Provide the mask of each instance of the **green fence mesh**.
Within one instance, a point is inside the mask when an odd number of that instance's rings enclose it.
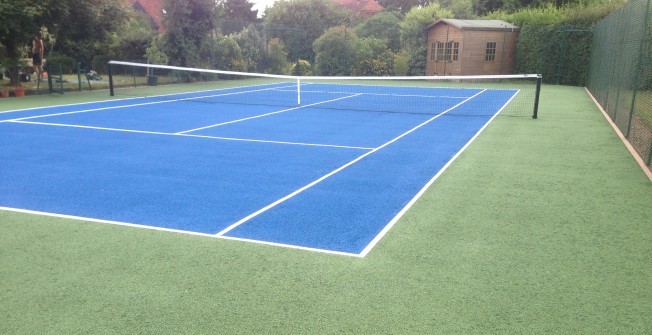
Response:
[[[622,8],[613,12],[594,27],[593,42],[589,77],[587,87],[635,149],[648,167],[652,168],[652,19],[652,0],[632,0]]]

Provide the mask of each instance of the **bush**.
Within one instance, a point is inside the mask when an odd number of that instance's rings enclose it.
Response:
[[[77,61],[73,58],[68,56],[62,55],[51,55],[46,60],[46,66],[56,66],[57,64],[61,64],[61,70],[63,74],[76,74],[77,70]]]
[[[106,55],[97,55],[93,58],[92,63],[92,69],[97,72],[102,74],[106,74],[107,72],[107,64],[110,59],[110,57]]]
[[[298,62],[293,64],[292,67],[291,74],[297,76],[310,76],[313,74],[312,70],[312,66],[308,61],[304,60],[299,60]]]

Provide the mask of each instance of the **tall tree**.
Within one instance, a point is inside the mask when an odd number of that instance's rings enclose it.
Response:
[[[388,48],[394,51],[398,51],[400,48],[400,25],[401,19],[397,14],[390,12],[381,12],[356,27],[356,32],[359,37],[372,37],[385,41]]]
[[[267,9],[265,16],[266,29],[270,38],[280,38],[284,43],[288,51],[288,57],[293,62],[302,59],[314,61],[314,53],[312,49],[313,42],[329,28],[350,21],[350,14],[343,10],[334,6],[331,0],[295,0],[293,1],[284,1],[276,2],[273,7]]]
[[[186,1],[164,0],[164,6],[166,13],[163,23],[166,30],[165,37],[165,45],[164,52],[168,55],[170,63],[181,66],[190,66],[199,65],[199,53],[202,44],[209,36],[215,27],[215,22],[217,7],[214,0],[184,0]]]
[[[0,44],[5,48],[4,57],[0,61],[6,65],[10,73],[10,85],[15,86],[20,85],[18,67],[19,59],[23,57],[22,53],[22,49],[29,44],[31,40],[39,30],[43,21],[45,12],[43,3],[27,0],[0,0],[0,35]]]
[[[313,46],[316,56],[315,65],[318,73],[322,75],[345,76],[350,75],[355,55],[354,45],[358,39],[353,31],[345,26],[337,26],[329,29],[315,41]]]
[[[222,28],[222,33],[226,35],[236,32],[238,32],[248,26],[248,25],[257,21],[257,17],[258,11],[251,8],[255,5],[248,0],[223,0],[221,4]]]
[[[423,7],[435,1],[433,0],[377,0],[377,2],[387,10],[392,11],[397,11],[403,14],[407,13],[414,7]]]
[[[451,11],[443,8],[437,3],[434,3],[422,8],[415,7],[406,14],[405,18],[401,24],[401,38],[403,50],[409,57],[409,67],[408,74],[413,75],[424,75],[425,71],[427,47],[427,37],[425,32],[425,28],[439,19],[444,18],[452,18],[453,14]]]
[[[129,7],[125,1],[102,0],[0,0],[0,43],[5,49],[5,57],[4,62],[9,65],[12,85],[19,85],[17,67],[19,60],[25,56],[25,50],[29,48],[30,42],[38,31],[47,30],[51,36],[54,43],[46,45],[46,55],[55,50],[59,50],[79,60],[90,61],[97,43],[104,40],[129,18]]]

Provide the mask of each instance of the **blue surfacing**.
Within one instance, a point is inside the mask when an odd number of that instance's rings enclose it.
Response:
[[[489,120],[490,116],[475,117],[444,115],[392,144],[366,157],[355,164],[295,197],[239,226],[226,235],[234,237],[266,241],[356,254],[360,253],[418,192]],[[491,92],[493,97],[490,102],[479,97],[459,107],[474,110],[481,107],[497,111],[515,92],[504,92],[502,101],[495,99],[495,92]]]
[[[358,149],[231,141],[160,134],[151,134],[4,122],[0,126],[0,206],[213,234],[367,153],[370,149]],[[312,187],[229,231],[227,236],[356,254],[360,253],[415,195],[488,121],[514,95],[514,91],[489,90],[391,144],[373,153]],[[322,87],[319,93],[304,95],[306,104],[345,97],[355,106],[363,104],[368,110],[347,110],[343,100],[193,132],[198,135],[376,148],[459,103],[479,90],[440,91],[436,93],[437,105],[403,106],[375,91],[373,95],[349,97],[352,87]],[[277,106],[265,106],[253,101],[246,103],[184,101],[40,118],[30,121],[173,133],[281,110],[281,105],[293,99],[291,95],[279,95]],[[78,106],[1,114],[6,119],[79,110]],[[397,88],[391,93],[422,94],[420,90]],[[84,108],[114,106],[117,102],[90,104]],[[279,92],[266,92],[254,96],[260,99]]]
[[[361,150],[355,150],[211,140],[173,136],[115,132],[87,129],[78,129],[6,123],[0,125],[0,199],[0,206],[139,224],[206,233],[216,233],[245,216],[299,188],[361,154]]]

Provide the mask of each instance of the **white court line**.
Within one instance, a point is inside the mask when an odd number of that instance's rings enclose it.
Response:
[[[362,94],[355,94],[353,95],[347,96],[329,100],[315,103],[306,105],[303,105],[283,110],[262,114],[244,118],[225,122],[220,123],[202,127],[188,130],[179,132],[176,134],[184,134],[196,131],[212,128],[225,125],[249,120],[263,117],[277,114],[299,109],[331,102],[344,99],[355,97]]]
[[[163,94],[155,95],[134,97],[115,99],[102,100],[58,105],[47,106],[28,108],[4,111],[0,111],[0,114],[10,113],[34,110],[76,106],[92,104],[97,104],[115,102],[119,102],[129,100],[147,99],[154,98],[177,95],[200,93],[211,92],[215,92],[228,90],[254,87],[258,87],[272,85],[277,85],[281,83],[271,83],[269,84],[252,85],[244,86],[238,86],[222,88],[210,89],[195,91],[184,92]],[[125,90],[129,88],[118,88],[115,90]],[[289,84],[288,82],[283,84]]]
[[[374,149],[345,164],[338,168],[312,182],[306,185],[283,197],[234,223],[225,229],[216,234],[218,236],[222,236],[242,224],[263,213],[288,200],[308,189],[318,184],[324,180],[334,175],[352,165],[358,162],[364,158],[382,149],[404,137],[429,123],[452,110],[467,102],[486,91],[485,89],[468,98],[443,112],[434,116],[402,134]]]
[[[286,244],[271,242],[238,238],[225,236],[218,236],[214,234],[196,232],[176,229],[167,228],[109,220],[105,220],[85,217],[46,212],[6,207],[0,206],[0,210],[19,213],[44,216],[80,221],[84,221],[103,224],[107,224],[159,231],[214,238],[259,244],[292,249],[324,253],[344,256],[357,257],[361,257],[357,254],[316,248],[304,247]]]
[[[349,146],[329,144],[309,143],[282,141],[264,140],[223,137],[211,136],[187,134],[170,133],[162,132],[135,130],[116,128],[77,125],[29,121],[7,121],[13,123],[28,124],[50,126],[64,127],[99,130],[132,133],[148,134],[170,136],[212,139],[220,140],[249,142],[278,144],[304,146],[325,147],[362,150],[372,150],[374,148],[354,146]]]
[[[391,229],[398,221],[416,202],[426,191],[444,172],[475,140],[484,130],[504,109],[514,98],[521,90],[517,90],[511,98],[490,118],[484,126],[480,128],[476,134],[438,171],[421,189],[395,217],[384,227],[381,231],[362,251],[359,256],[364,258]]]
[[[215,97],[233,95],[271,90],[275,90],[279,88],[286,88],[284,87],[276,87],[272,88],[269,88],[245,91],[234,92],[221,94],[210,95],[197,97],[181,98],[166,100],[125,105],[96,108],[78,111],[65,112],[49,114],[34,116],[12,119],[4,120],[0,120],[0,123],[5,122],[21,121],[25,120],[55,116],[75,114],[91,112],[103,110],[116,109],[139,106],[159,104],[172,102],[192,100]],[[291,86],[285,86],[288,87],[293,87]]]
[[[407,97],[430,98],[439,98],[460,99],[465,99],[469,96],[444,96],[422,95],[395,94],[384,93],[353,92],[329,91],[307,90],[302,90],[302,93],[313,93],[336,94],[356,94],[374,96],[402,97]],[[288,92],[292,92],[292,90],[279,89],[278,91]]]

